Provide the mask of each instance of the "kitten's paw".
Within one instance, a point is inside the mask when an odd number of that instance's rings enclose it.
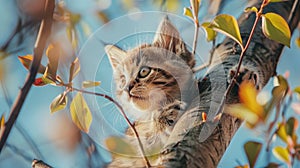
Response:
[[[173,126],[174,125],[185,110],[187,105],[185,104],[187,103],[177,100],[174,101],[174,102],[167,105],[163,108],[162,108],[160,120],[161,120],[169,126]]]
[[[246,66],[241,65],[237,78],[236,82],[238,83],[242,83],[243,81],[247,81],[253,83],[256,88],[257,89],[259,90],[260,89],[258,83],[259,79],[259,75],[256,73],[252,71],[245,67]],[[234,76],[236,72],[237,68],[237,66],[232,67],[229,71],[229,75],[228,80],[229,84],[231,80]]]

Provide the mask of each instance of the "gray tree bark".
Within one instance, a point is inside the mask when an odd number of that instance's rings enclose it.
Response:
[[[177,123],[171,136],[161,155],[162,163],[163,167],[187,167],[191,168],[196,167],[217,167],[218,164],[236,131],[237,131],[242,122],[237,118],[224,113],[218,123],[212,122],[201,123],[201,114],[203,111],[208,112],[208,118],[212,120],[219,105],[230,80],[230,72],[237,64],[241,50],[237,43],[227,37],[221,44],[216,47],[214,57],[215,58],[205,78],[198,82],[200,94],[200,107],[191,110]],[[284,46],[274,41],[268,39],[263,35],[260,22],[255,30],[253,38],[244,58],[242,71],[238,78],[238,83],[242,82],[245,78],[254,75],[254,79],[258,90],[262,89],[266,84],[270,78],[276,75],[276,67]],[[299,0],[289,0],[289,1],[277,3],[271,3],[264,9],[264,13],[269,12],[277,13],[287,20],[292,31],[296,28],[300,17]],[[243,13],[238,20],[242,37],[245,43],[248,38],[255,19],[255,13]],[[238,86],[235,85],[228,97],[226,104],[238,103]],[[294,1],[296,6],[293,13]],[[259,7],[260,3],[254,6]]]

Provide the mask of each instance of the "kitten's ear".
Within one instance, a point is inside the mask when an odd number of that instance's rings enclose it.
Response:
[[[192,67],[195,65],[195,61],[193,56],[192,55],[188,50],[184,42],[181,38],[179,32],[175,27],[170,21],[168,17],[166,16],[161,22],[156,32],[153,43],[153,46],[163,48],[168,50],[174,53],[180,57],[185,61],[186,61],[189,66]]]
[[[106,45],[104,49],[108,56],[110,62],[113,68],[113,69],[117,67],[126,56],[127,52],[121,49],[116,46],[112,45]]]

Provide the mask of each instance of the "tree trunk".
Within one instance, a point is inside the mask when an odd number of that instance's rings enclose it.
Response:
[[[198,82],[200,94],[200,107],[190,111],[186,114],[181,119],[176,125],[169,140],[162,153],[161,159],[163,167],[187,167],[191,168],[196,167],[217,167],[218,164],[235,133],[241,125],[241,121],[235,117],[229,115],[225,112],[218,123],[210,122],[201,123],[201,112],[208,112],[208,119],[213,119],[226,89],[229,84],[230,78],[230,72],[237,64],[241,50],[238,44],[227,37],[221,44],[216,47],[214,57],[215,58],[205,78]],[[276,67],[284,46],[274,41],[268,39],[263,35],[260,22],[255,30],[255,32],[244,58],[241,71],[237,83],[242,82],[247,75],[255,75],[254,79],[258,90],[262,89],[272,76],[276,75]],[[299,0],[290,0],[286,2],[271,3],[264,9],[264,13],[269,12],[277,13],[287,20],[292,31],[296,28],[300,17]],[[255,19],[255,14],[245,13],[239,17],[239,24],[242,37],[244,44],[248,38]],[[238,87],[236,84],[233,88],[226,101],[226,104],[238,103]],[[293,11],[294,1],[296,6]],[[260,4],[254,5],[258,8]],[[294,17],[289,20],[290,15]]]

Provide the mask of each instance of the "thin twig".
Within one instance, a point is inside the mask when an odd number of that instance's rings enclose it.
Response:
[[[42,57],[46,44],[47,39],[50,34],[52,23],[52,18],[55,5],[55,1],[53,0],[46,0],[45,4],[45,8],[43,20],[42,20],[37,38],[34,50],[34,56],[31,68],[29,74],[28,74],[24,85],[20,91],[18,97],[15,102],[11,110],[10,115],[10,116],[3,129],[3,134],[1,135],[0,146],[0,154],[5,144],[11,130],[20,112],[24,102],[31,87],[34,81],[40,65]]]
[[[197,18],[195,21],[194,19],[194,27],[195,25],[194,32],[194,37],[193,44],[192,55],[195,56],[197,45],[198,37],[199,27],[199,23]]]
[[[212,43],[212,48],[210,54],[209,60],[208,63],[203,64],[197,67],[193,68],[193,71],[194,73],[202,70],[210,66],[212,62],[214,53],[216,48],[215,47],[215,40],[213,40]]]
[[[25,161],[30,162],[31,162],[32,159],[26,151],[22,150],[19,148],[9,143],[5,144],[7,145],[8,149],[10,149],[14,155],[18,154],[17,155],[22,157]]]
[[[280,128],[276,128],[276,129],[272,134],[268,140],[267,143],[266,151],[268,152],[270,149],[271,142],[273,138],[279,129]]]
[[[267,131],[267,136],[270,134],[274,126],[278,120],[278,119],[280,115],[280,108],[281,106],[279,102],[276,106],[276,111],[275,118],[269,125],[269,127]],[[269,151],[271,140],[272,142],[273,137],[276,133],[278,131],[279,127],[273,132],[273,133],[270,137],[267,143],[266,151]]]
[[[293,4],[293,6],[291,10],[291,12],[288,18],[288,22],[290,26],[290,22],[294,19],[291,19],[296,15],[294,14],[298,11],[295,10],[298,3],[298,0],[295,0]]]
[[[238,65],[235,73],[229,84],[229,85],[225,92],[223,96],[219,107],[218,108],[216,115],[222,113],[224,107],[225,101],[227,97],[232,89],[238,76],[242,63],[242,61],[249,46],[253,35],[254,35],[254,31],[257,26],[258,22],[259,21],[262,14],[262,11],[266,0],[264,0],[259,10],[256,14],[256,18],[254,22],[253,26],[247,41],[245,47],[242,47],[242,49],[238,63]]]
[[[283,121],[285,121],[285,116],[287,109],[290,105],[292,103],[293,97],[291,92],[288,99],[288,100],[284,105],[282,109],[281,115],[282,114]]]
[[[143,145],[141,141],[138,133],[134,126],[135,125],[131,123],[125,112],[120,104],[111,97],[105,94],[93,92],[88,91],[80,89],[74,88],[71,89],[79,92],[93,95],[100,96],[110,101],[116,105],[119,109],[120,111],[127,123],[130,127],[134,133],[138,141],[139,147],[141,151],[142,156],[145,162],[147,167],[151,167],[150,163],[147,157],[146,156],[145,151]]]
[[[32,168],[54,168],[41,160],[34,159],[32,162]]]
[[[291,103],[292,101],[292,94],[290,94],[288,101],[285,103],[282,109],[281,115],[282,117],[282,122],[284,123],[286,122],[285,118],[285,114],[287,109]],[[272,140],[279,128],[277,128],[272,134],[269,139],[267,143],[267,147],[266,150],[269,151],[270,145],[270,144]],[[279,118],[278,113],[278,109],[276,112],[276,115],[274,120],[270,125],[269,130],[268,128],[268,132],[269,134],[272,130],[271,124],[272,124],[273,127],[275,125],[278,118]]]
[[[281,103],[278,103],[276,106],[276,111],[274,120],[269,124],[269,128],[268,128],[267,132],[269,135],[272,130],[274,126],[277,122],[279,118],[280,115]]]

